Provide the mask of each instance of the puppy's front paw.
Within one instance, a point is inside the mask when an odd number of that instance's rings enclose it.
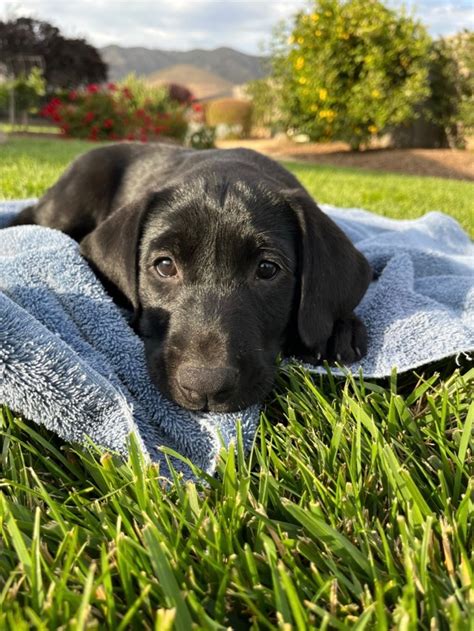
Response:
[[[367,334],[365,325],[358,317],[353,314],[346,318],[335,321],[331,335],[326,343],[322,342],[319,347],[310,349],[301,345],[296,347],[289,347],[287,354],[293,355],[301,361],[305,363],[316,365],[326,362],[333,363],[349,364],[360,360],[367,353]]]
[[[331,362],[335,362],[347,364],[355,362],[361,359],[367,353],[367,335],[366,328],[362,321],[354,315],[345,319],[337,320],[334,324],[333,332],[328,342],[327,349],[327,360]]]

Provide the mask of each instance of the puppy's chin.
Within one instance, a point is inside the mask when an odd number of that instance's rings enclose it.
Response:
[[[231,401],[219,403],[207,402],[203,404],[194,404],[183,398],[178,395],[176,396],[167,396],[166,393],[162,393],[181,407],[190,411],[203,413],[207,412],[218,413],[228,413],[237,412],[250,406],[253,403],[244,403],[240,405],[236,402]]]
[[[169,400],[188,410],[195,412],[203,412],[226,413],[237,412],[262,401],[270,392],[273,386],[276,366],[260,367],[258,373],[251,371],[252,375],[246,379],[246,383],[239,385],[228,399],[221,401],[216,401],[204,399],[194,402],[185,397],[178,386],[172,374],[168,371],[164,362],[157,360],[157,354],[148,357],[148,367],[151,378],[159,391]]]
[[[245,389],[239,390],[231,397],[227,400],[222,401],[202,400],[195,403],[184,397],[178,388],[173,386],[173,379],[170,384],[162,379],[155,378],[156,373],[151,375],[156,386],[165,397],[187,410],[194,412],[230,413],[240,411],[260,402],[270,393],[273,385],[273,371],[264,382],[255,383]]]

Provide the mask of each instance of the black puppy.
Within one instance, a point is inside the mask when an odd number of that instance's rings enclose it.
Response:
[[[80,249],[117,301],[125,301],[134,311],[134,326],[144,341],[150,374],[162,392],[181,405],[192,410],[232,411],[260,401],[272,388],[276,355],[282,352],[316,363],[323,359],[352,362],[366,352],[366,330],[352,312],[366,291],[371,278],[370,266],[337,226],[318,207],[295,177],[277,163],[253,151],[243,149],[196,151],[169,146],[128,143],[94,149],[78,158],[35,206],[25,209],[13,224],[33,223],[62,230],[80,242]]]

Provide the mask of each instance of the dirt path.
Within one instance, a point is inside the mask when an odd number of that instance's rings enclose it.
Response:
[[[269,139],[268,140],[219,141],[218,146],[224,148],[242,146],[254,149],[272,157],[342,167],[351,167],[382,171],[474,181],[474,150],[428,149],[373,149],[357,153],[349,150],[348,146],[343,143],[321,144],[314,143],[300,144],[292,143],[286,140]]]

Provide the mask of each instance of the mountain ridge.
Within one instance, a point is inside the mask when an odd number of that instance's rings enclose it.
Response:
[[[111,81],[119,80],[131,72],[144,76],[154,74],[171,66],[187,64],[214,74],[221,79],[234,85],[239,85],[258,78],[265,76],[265,58],[260,56],[247,54],[228,47],[221,47],[209,50],[198,48],[186,51],[178,51],[144,47],[123,47],[115,44],[101,48],[100,52],[104,61],[109,66],[109,77]]]
[[[231,82],[227,81],[216,74],[190,64],[178,64],[168,67],[146,76],[146,81],[151,85],[160,85],[174,83],[186,86],[197,99],[205,99],[232,96],[235,86]]]

